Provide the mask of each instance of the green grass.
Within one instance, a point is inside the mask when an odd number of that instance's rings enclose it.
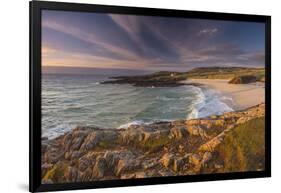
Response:
[[[187,73],[188,78],[197,78],[216,79],[230,79],[238,76],[242,76],[249,75],[256,76],[258,80],[262,81],[263,79],[264,81],[264,76],[265,72],[264,68],[238,68],[240,67],[232,68],[226,68],[215,67],[211,68],[197,68]]]
[[[54,182],[58,182],[62,179],[63,179],[65,171],[66,171],[67,167],[67,165],[62,163],[58,163],[60,164],[56,164],[53,168],[48,171],[47,172],[43,178],[43,180],[47,180],[49,179],[53,181]]]
[[[194,78],[213,79],[230,79],[239,76],[251,75],[256,76],[258,80],[263,81],[265,72],[264,68],[252,68],[232,67],[204,67],[200,68],[196,68],[190,71],[186,72],[173,72],[163,71],[154,73],[150,75],[146,75],[142,77],[138,77],[140,78],[144,78],[144,81],[149,80],[154,81],[152,80],[163,81],[172,80],[176,81],[183,80],[190,78]],[[173,76],[170,75],[173,74]]]
[[[110,81],[108,82],[127,83],[131,83],[146,84],[150,83],[151,84],[156,82],[161,83],[169,83],[167,82],[174,83],[184,80],[189,79],[231,79],[235,77],[249,75],[257,77],[257,81],[264,81],[265,68],[254,68],[232,67],[203,67],[201,68],[195,68],[187,72],[178,72],[164,71],[156,72],[152,74],[149,74],[141,76],[128,76],[120,77],[116,80]]]
[[[217,151],[223,160],[224,164],[223,172],[251,171],[260,170],[264,168],[265,144],[264,145],[265,135],[264,131],[266,126],[264,125],[265,121],[263,116],[263,118],[257,118],[240,125],[233,129],[231,133],[228,134],[223,143],[218,146]]]

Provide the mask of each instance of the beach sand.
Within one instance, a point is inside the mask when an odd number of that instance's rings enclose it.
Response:
[[[190,79],[185,82],[191,83],[189,82],[202,84],[212,89],[215,89],[232,98],[233,102],[229,104],[228,105],[235,110],[240,110],[257,105],[257,104],[264,103],[265,99],[265,84],[260,82],[248,84],[228,84],[229,80],[221,79]]]

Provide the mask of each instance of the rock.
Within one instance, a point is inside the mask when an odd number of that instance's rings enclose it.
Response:
[[[128,145],[136,146],[149,149],[151,150],[158,147],[162,146],[168,143],[169,141],[168,134],[169,136],[169,125],[163,124],[162,123],[163,127],[162,129],[158,129],[159,125],[156,124],[154,127],[150,127],[145,125],[137,126],[131,126],[127,129],[121,134],[123,143],[127,144]]]
[[[253,119],[263,117],[265,116],[265,110],[264,112],[265,107],[264,103],[259,105],[258,104],[257,108],[252,108],[250,109],[246,112],[245,112],[244,116],[242,116],[237,120],[236,124],[242,124]]]
[[[149,169],[155,167],[157,164],[158,166],[158,159],[157,158],[155,159],[151,159],[147,160],[142,163],[142,168],[147,169]]]
[[[75,182],[77,180],[78,174],[78,170],[74,167],[68,167],[68,169],[66,171],[65,175],[67,182]]]
[[[162,156],[161,161],[164,167],[168,168],[173,163],[173,159],[174,155],[167,153],[166,153]]]
[[[170,135],[169,133],[170,138],[174,138],[178,140],[181,139],[182,139],[182,138],[187,136],[187,132],[185,127],[179,126],[181,127],[173,127],[170,131]]]
[[[214,164],[215,169],[219,169],[223,168],[223,165],[221,164]]]
[[[48,145],[48,141],[49,140],[45,139],[41,141],[41,150],[43,154],[46,152]]]
[[[114,152],[106,151],[104,155],[104,158],[106,161],[108,168],[114,168],[118,162],[120,158],[119,153],[121,152]]]
[[[111,80],[101,82],[101,84],[129,84],[138,87],[173,87],[185,85],[193,85],[197,86],[201,84],[182,82],[188,78],[216,78],[216,73],[225,78],[228,78],[237,74],[244,74],[249,73],[254,75],[245,75],[237,77],[244,81],[252,81],[255,77],[259,75],[264,74],[264,69],[259,70],[255,69],[235,67],[229,67],[225,68],[219,67],[202,67],[196,68],[186,72],[169,72],[171,71],[163,72],[158,72],[150,74],[134,76],[124,76],[110,77]],[[264,80],[263,76],[258,79]]]
[[[223,127],[225,123],[225,120],[224,119],[216,118],[211,119],[211,118],[209,119],[204,119],[200,120],[200,124],[201,126],[205,126],[206,130],[207,129],[215,127]]]
[[[42,175],[43,177],[49,169],[50,170],[53,166],[53,164],[45,163],[44,164],[43,163],[41,167]]]
[[[64,147],[65,150],[68,151],[69,151],[72,143],[72,136],[73,138],[72,133],[66,133],[64,137],[63,138],[62,143]]]
[[[104,174],[106,167],[106,160],[102,157],[101,156],[97,158],[95,165],[93,169],[92,174],[94,178],[101,178],[105,175]]]
[[[195,154],[191,154],[189,158],[189,162],[194,165],[197,166],[195,165],[200,165],[200,161],[201,159],[199,155]]]
[[[195,136],[199,136],[203,139],[208,139],[209,137],[205,131],[203,131],[205,130],[201,128],[201,125],[189,125],[188,127],[187,125],[187,130],[189,134]]]
[[[60,161],[54,165],[53,166],[53,167],[46,172],[44,176],[42,176],[42,180],[48,181],[49,180],[53,181],[51,182],[55,182],[59,183],[62,182],[66,180],[65,175],[67,168],[68,167],[67,164],[61,161]]]
[[[178,147],[179,152],[182,153],[185,151],[184,148],[184,146],[180,144]]]
[[[212,158],[212,153],[208,152],[205,152],[202,159],[200,164],[204,167],[205,167],[205,166]]]
[[[67,161],[68,160],[72,157],[71,156],[70,152],[65,152],[64,157]]]
[[[82,147],[81,148],[86,150],[86,151],[91,149],[95,147],[98,143],[100,139],[100,135],[98,135],[98,132],[93,132],[89,134],[82,145]]]
[[[182,170],[185,164],[187,164],[189,161],[190,154],[187,154],[183,156],[182,155],[178,155],[166,153],[162,156],[161,161],[163,166],[167,168],[171,168],[173,171],[178,172]]]
[[[92,167],[91,166],[91,160],[88,158],[84,156],[85,157],[81,157],[78,161],[78,169],[83,172],[84,171],[88,168]]]
[[[75,150],[79,150],[80,148],[80,147],[84,141],[85,138],[89,132],[85,130],[80,130],[76,129],[71,135],[71,143],[68,150],[75,151]]]
[[[42,179],[42,184],[53,184],[54,182],[50,179]]]
[[[125,160],[119,160],[116,168],[116,173],[115,171],[116,176],[120,176],[120,175],[122,171],[123,169],[123,171],[126,170],[127,165],[127,161]]]
[[[135,177],[136,178],[143,178],[148,177],[146,173],[144,172],[136,172]]]
[[[181,171],[185,163],[183,158],[176,158],[175,160],[174,158],[173,169],[175,172]]]
[[[132,179],[136,177],[136,174],[135,173],[132,173],[128,174],[122,174],[120,177],[120,179]]]
[[[117,165],[115,169],[115,175],[118,176],[122,176],[120,175],[128,172],[131,172],[137,169],[141,168],[141,164],[139,160],[131,159],[130,159],[127,157],[119,160]]]
[[[151,134],[154,130],[153,128],[145,126],[141,126],[143,125],[137,127],[133,125],[126,129],[122,134],[123,143],[124,141],[126,144],[130,144],[137,145],[146,141],[150,138]]]
[[[87,168],[84,172],[80,172],[78,178],[79,180],[77,181],[88,182],[92,179],[92,174],[93,172],[91,168]],[[102,176],[94,176],[98,178],[99,178],[103,177],[103,173]]]
[[[222,142],[226,134],[226,132],[224,131],[221,133],[220,134],[209,141],[200,146],[198,150],[200,151],[209,152],[213,152],[218,145]]]
[[[126,78],[128,77],[124,77],[113,80],[112,80],[101,82],[101,84],[132,84],[133,86],[140,87],[175,87],[179,86],[186,85],[186,83],[179,82],[179,80],[185,80],[183,79],[176,80],[172,79],[163,79],[165,80],[159,79],[152,79],[154,80],[148,79],[149,80],[143,79],[139,79],[139,77],[132,77]]]
[[[51,150],[47,153],[45,153],[43,158],[45,161],[45,162],[49,163],[54,164],[61,160],[63,157],[64,159],[64,153],[59,150],[54,149],[56,150]]]
[[[42,149],[42,183],[60,183],[77,182],[101,180],[124,179],[182,175],[191,175],[218,172],[231,172],[227,165],[224,158],[224,143],[226,138],[246,127],[248,122],[258,118],[260,122],[248,124],[256,124],[262,131],[262,125],[265,113],[265,105],[261,104],[242,111],[230,112],[205,118],[188,120],[178,120],[170,122],[161,122],[144,125],[132,125],[127,129],[105,129],[85,127],[79,127],[65,134],[54,139],[45,139],[42,141],[44,152]],[[263,160],[257,162],[259,165],[254,166],[256,170],[260,170],[264,168]],[[253,152],[253,156],[257,156]]]
[[[82,149],[86,151],[90,150],[98,146],[106,147],[107,146],[111,146],[115,144],[115,143],[118,139],[118,134],[116,131],[106,130],[97,130],[92,132],[87,136],[87,137],[84,142],[81,146],[81,150]]]
[[[159,172],[160,176],[173,176],[176,175],[172,172],[168,170],[163,170],[165,171],[160,170]]]
[[[140,171],[132,173],[126,174],[122,174],[120,178],[123,179],[131,179],[138,178],[142,178],[153,177],[161,175],[154,170],[149,170],[147,171]]]
[[[242,76],[237,76],[232,79],[227,83],[231,84],[247,84],[255,82],[258,80],[256,76],[250,75],[240,75]]]
[[[78,151],[73,151],[71,155],[71,160],[75,160],[79,158],[82,154],[82,152]]]

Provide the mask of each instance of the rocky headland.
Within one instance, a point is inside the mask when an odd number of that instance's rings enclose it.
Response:
[[[193,83],[185,83],[182,81],[189,79],[230,79],[229,84],[246,84],[255,82],[259,81],[263,83],[265,79],[264,75],[265,71],[264,68],[255,68],[233,67],[203,67],[199,68],[195,68],[189,71],[185,72],[180,72],[162,71],[150,74],[139,76],[125,76],[111,77],[111,79],[100,83],[103,84],[130,84],[134,86],[141,87],[173,87],[185,85],[189,85],[200,86],[199,84]]]
[[[259,105],[240,111],[225,113],[221,115],[216,115],[204,118],[188,120],[177,120],[169,122],[160,122],[147,125],[132,125],[125,129],[117,129],[86,127],[79,127],[54,139],[42,139],[42,183],[62,183],[117,179],[141,178],[165,176],[188,175],[244,171],[256,171],[264,169],[264,124],[265,104],[259,104]]]

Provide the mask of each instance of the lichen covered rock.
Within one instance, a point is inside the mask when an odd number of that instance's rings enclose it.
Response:
[[[132,125],[126,129],[105,129],[89,127],[79,127],[57,138],[49,140],[46,139],[42,140],[42,183],[60,183],[119,179],[142,178],[162,176],[191,175],[205,173],[223,172],[255,170],[262,170],[264,166],[264,119],[265,104],[261,104],[243,111],[231,112],[199,119],[185,120],[179,120],[168,122],[160,122],[147,125]],[[234,169],[228,164],[231,163]]]

